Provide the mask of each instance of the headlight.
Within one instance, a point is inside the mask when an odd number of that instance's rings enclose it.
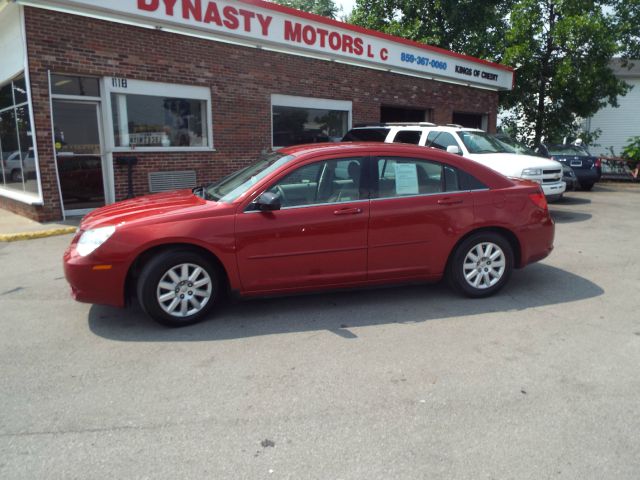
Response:
[[[536,168],[527,168],[522,171],[522,175],[525,176],[538,176],[542,175],[542,169]]]
[[[98,228],[85,231],[81,236],[76,246],[76,249],[79,255],[84,257],[90,254],[112,236],[116,229],[115,225]]]

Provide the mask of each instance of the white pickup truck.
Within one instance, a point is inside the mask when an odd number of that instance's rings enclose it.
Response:
[[[467,128],[455,125],[438,126],[427,122],[418,123],[392,123],[356,126],[345,135],[342,141],[381,141],[389,143],[410,143],[442,149],[451,153],[458,154],[482,164],[508,177],[521,178],[539,183],[548,201],[554,201],[561,198],[566,189],[566,183],[562,181],[563,169],[559,162],[540,157],[516,154],[511,147],[479,129]]]

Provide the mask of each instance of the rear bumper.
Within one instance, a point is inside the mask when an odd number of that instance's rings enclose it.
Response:
[[[595,169],[591,170],[586,170],[574,169],[574,172],[580,184],[592,184],[598,182],[601,177]]]
[[[125,306],[125,297],[124,293],[127,270],[125,265],[111,263],[107,264],[94,260],[90,257],[82,257],[76,254],[72,245],[64,254],[63,261],[65,277],[71,288],[71,295],[77,301],[85,303],[99,304],[120,307]]]
[[[521,243],[521,256],[519,266],[521,268],[527,265],[541,260],[550,255],[554,248],[555,230],[555,224],[549,213],[540,223],[533,224],[520,231]]]

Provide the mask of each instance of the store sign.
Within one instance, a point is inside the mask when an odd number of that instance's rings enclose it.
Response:
[[[485,87],[497,90],[507,90],[512,88],[513,72],[506,67],[431,47],[423,46],[400,39],[393,39],[387,36],[330,20],[319,20],[315,17],[304,13],[294,14],[285,13],[279,6],[256,0],[117,0],[106,3],[102,0],[50,0],[42,3],[50,6],[54,4],[71,6],[80,14],[88,9],[106,16],[110,13],[118,16],[135,17],[137,22],[168,29],[174,28],[232,38],[251,45],[287,51],[304,52],[317,56],[397,72]]]

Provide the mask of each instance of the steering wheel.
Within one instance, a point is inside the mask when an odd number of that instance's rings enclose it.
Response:
[[[278,196],[280,199],[280,201],[283,206],[286,205],[286,198],[284,190],[281,185],[277,185],[275,188],[275,192]]]

